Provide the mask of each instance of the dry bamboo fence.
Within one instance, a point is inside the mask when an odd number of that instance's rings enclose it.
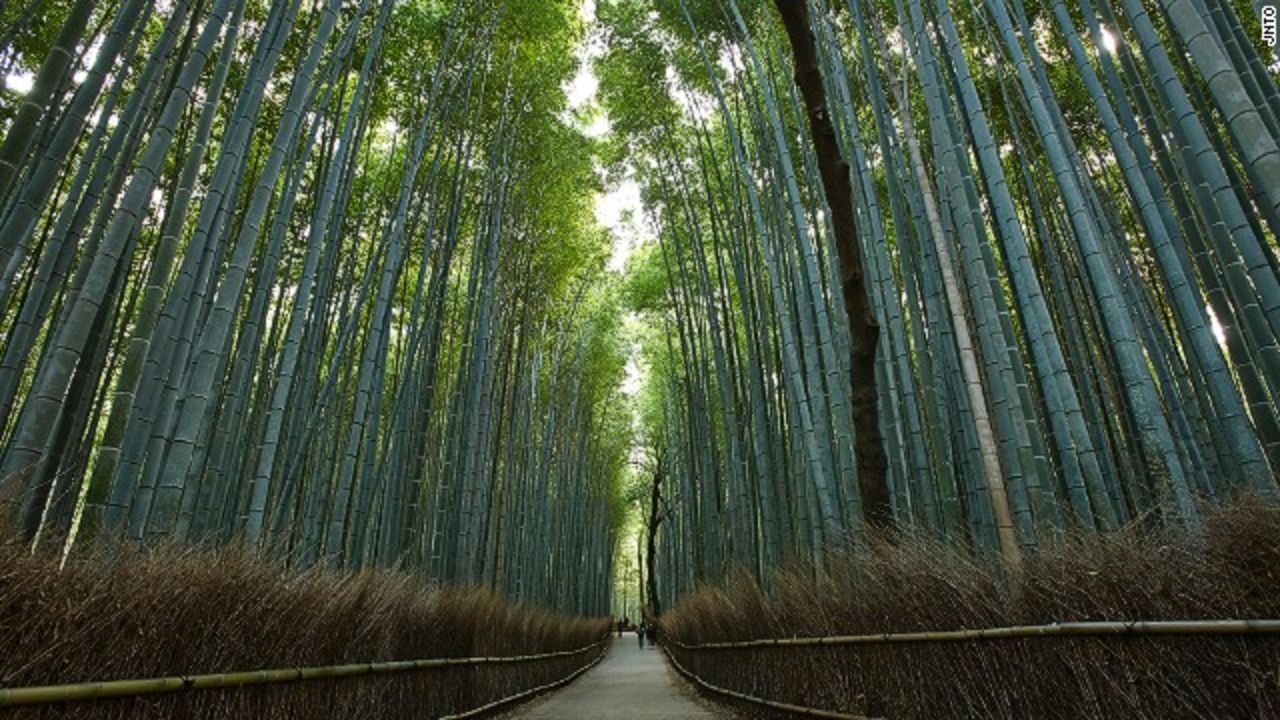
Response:
[[[873,720],[870,716],[854,714],[781,702],[736,691],[710,683],[681,664],[672,649],[688,652],[746,649],[849,646],[858,645],[971,642],[993,640],[1061,637],[1066,636],[1204,636],[1280,635],[1280,619],[1207,619],[1203,620],[1142,621],[1088,621],[951,630],[780,638],[688,644],[664,637],[662,645],[674,667],[689,680],[709,692],[743,702],[795,715],[843,720]]]
[[[670,639],[670,644],[687,651],[795,646],[826,646],[897,643],[946,642],[1062,636],[1155,635],[1235,635],[1280,634],[1280,620],[1268,619],[1245,620],[1225,619],[1220,620],[1134,621],[1086,621],[954,630],[783,638],[703,643],[688,645]]]
[[[437,669],[445,667],[525,663],[580,655],[601,647],[608,640],[608,636],[577,649],[528,655],[425,659],[360,663],[313,667],[284,668],[218,673],[7,688],[0,688],[0,708],[174,693],[187,691],[232,688],[322,679],[330,679]],[[604,656],[601,651],[592,660],[562,679],[518,693],[452,717],[469,717],[525,698],[567,683],[597,663]]]
[[[801,716],[825,718],[831,720],[879,720],[862,715],[857,715],[796,705],[767,699],[735,691],[709,683],[684,667],[664,643],[663,648],[672,664],[678,672],[700,687],[715,694],[741,701]]]

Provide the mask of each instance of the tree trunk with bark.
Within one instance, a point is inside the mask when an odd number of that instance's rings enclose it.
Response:
[[[826,95],[810,23],[807,0],[774,0],[790,40],[795,71],[795,81],[803,97],[826,200],[830,210],[839,264],[841,286],[850,335],[851,405],[855,434],[855,452],[863,514],[867,522],[874,526],[892,526],[893,520],[887,481],[887,462],[879,421],[875,366],[879,327],[870,303],[856,227],[849,166],[842,155],[827,108]]]
[[[662,611],[658,589],[657,573],[655,573],[657,529],[663,518],[660,508],[661,504],[661,488],[665,473],[665,456],[661,456],[656,464],[652,482],[646,542],[646,554],[645,565],[648,569],[646,591],[648,598],[648,606],[650,614],[655,618],[661,615]]]

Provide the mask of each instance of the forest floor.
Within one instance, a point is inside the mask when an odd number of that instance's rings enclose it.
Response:
[[[565,720],[606,718],[613,720],[712,720],[735,717],[729,710],[714,708],[710,702],[699,697],[675,672],[666,661],[662,649],[648,645],[639,649],[634,633],[628,633],[622,638],[614,638],[607,656],[600,664],[564,689],[535,700],[505,716],[503,720]]]

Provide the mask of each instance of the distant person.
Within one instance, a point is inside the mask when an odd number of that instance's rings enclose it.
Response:
[[[650,624],[646,624],[645,629],[645,633],[650,646],[656,646],[657,636],[657,626]]]
[[[620,639],[623,635],[624,631],[630,624],[628,618],[624,616],[624,617],[617,622],[617,634]]]
[[[636,628],[637,637],[640,649],[644,649],[645,644],[646,625],[642,621]]]

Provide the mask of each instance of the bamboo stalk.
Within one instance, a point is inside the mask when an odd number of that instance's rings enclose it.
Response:
[[[1011,639],[1052,636],[1163,635],[1280,635],[1280,620],[1272,619],[1241,620],[1237,619],[1218,620],[1130,621],[1089,621],[938,631],[922,631],[814,637],[762,639],[746,641],[718,642],[688,645],[672,640],[668,641],[683,650],[712,650],[744,648],[798,646],[820,646],[961,641],[999,639]]]
[[[515,664],[579,655],[599,646],[608,639],[603,639],[577,649],[536,654],[512,656],[426,659],[374,662],[312,667],[270,669],[191,675],[8,688],[0,688],[0,707],[9,707],[170,693],[188,690],[203,690],[319,679],[327,679],[402,672],[468,665]]]

